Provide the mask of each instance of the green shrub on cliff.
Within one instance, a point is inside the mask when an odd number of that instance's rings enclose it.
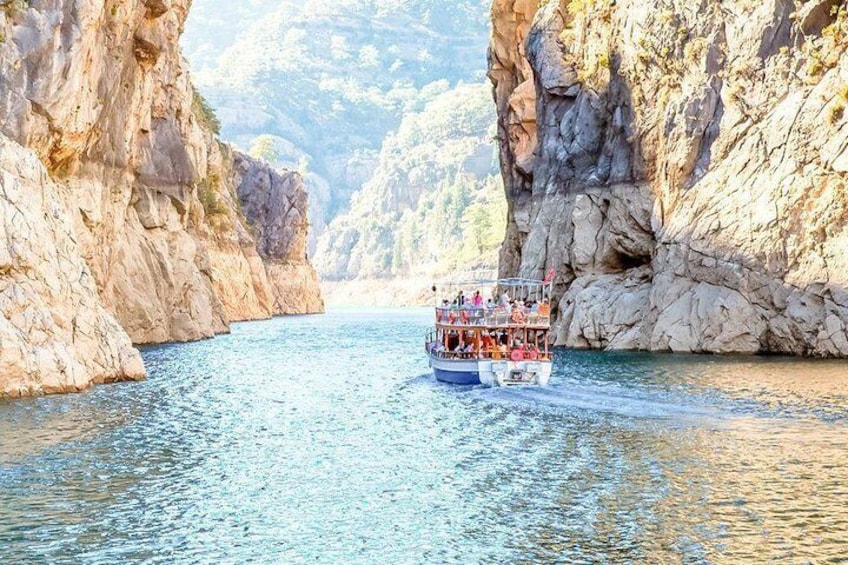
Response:
[[[192,88],[193,95],[192,106],[192,112],[195,117],[202,128],[216,135],[220,135],[221,124],[214,110],[193,85]]]
[[[276,148],[273,136],[267,135],[261,135],[256,138],[250,148],[249,153],[252,157],[263,160],[272,165],[275,165],[280,158],[280,151]]]
[[[29,7],[29,0],[0,0],[0,10],[4,11],[10,17],[18,15]]]
[[[806,56],[807,60],[805,69],[808,83],[817,84],[825,72],[837,66],[844,53],[844,46],[848,37],[848,6],[843,2],[835,2],[830,11],[831,23],[823,28],[820,35],[810,34],[806,36],[801,52]]]
[[[232,228],[229,215],[230,209],[222,199],[219,193],[221,186],[221,178],[215,173],[210,173],[208,177],[200,181],[196,185],[198,199],[203,209],[207,223],[215,230],[219,232],[229,231]]]
[[[833,105],[829,107],[827,115],[828,123],[834,125],[841,120],[844,114],[845,109],[845,105],[841,102]]]

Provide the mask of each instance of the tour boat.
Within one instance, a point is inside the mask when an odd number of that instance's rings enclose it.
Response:
[[[536,280],[512,278],[493,281],[476,281],[441,285],[451,298],[441,300],[436,295],[435,327],[428,332],[425,341],[425,348],[436,379],[442,382],[463,385],[509,386],[514,385],[547,385],[552,371],[552,356],[549,346],[550,316],[549,296],[553,273],[549,273],[545,280]],[[483,289],[498,289],[496,297],[481,304]],[[440,288],[433,286],[434,295]],[[469,289],[470,295],[465,295],[464,289]]]

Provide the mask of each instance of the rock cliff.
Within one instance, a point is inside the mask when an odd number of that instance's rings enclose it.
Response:
[[[489,68],[499,115],[502,170],[509,202],[509,223],[501,257],[501,274],[539,277],[554,266],[557,342],[570,347],[705,352],[766,352],[832,357],[848,356],[848,122],[844,111],[848,100],[848,16],[843,2],[770,0],[763,2],[582,0],[495,0],[492,11],[494,28]]]
[[[144,368],[141,358],[115,319],[102,305],[90,270],[83,259],[66,206],[69,191],[51,181],[43,165],[32,153],[0,135],[0,305],[3,315],[0,319],[0,396],[84,389],[89,383],[144,378]]]
[[[183,0],[150,0],[90,2],[63,0],[0,0],[0,164],[5,245],[0,245],[0,288],[4,309],[0,396],[82,389],[89,383],[140,377],[144,372],[139,355],[129,344],[195,340],[226,331],[229,321],[322,309],[314,284],[306,308],[287,308],[289,286],[306,289],[315,280],[304,256],[286,256],[296,267],[297,283],[290,282],[292,271],[279,268],[279,260],[267,261],[253,234],[263,226],[252,224],[241,209],[265,189],[250,182],[263,166],[253,162],[250,177],[239,167],[242,157],[215,139],[216,121],[192,86],[177,44],[190,2]],[[265,168],[265,177],[293,185],[291,204],[274,212],[283,221],[295,217],[292,230],[274,233],[279,238],[305,239],[306,196],[294,173],[281,175]]]

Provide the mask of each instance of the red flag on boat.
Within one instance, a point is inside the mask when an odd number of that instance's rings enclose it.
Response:
[[[550,269],[542,282],[542,284],[548,284],[552,282],[554,278],[555,274],[555,270],[552,266]]]

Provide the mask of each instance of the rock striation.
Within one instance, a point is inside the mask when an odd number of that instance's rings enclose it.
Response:
[[[228,331],[228,322],[294,312],[321,311],[315,283],[306,307],[288,308],[280,289],[306,290],[314,281],[304,255],[270,261],[257,244],[256,226],[242,213],[242,202],[252,202],[254,184],[237,167],[243,157],[215,139],[216,122],[192,86],[177,44],[190,2],[183,0],[109,0],[99,3],[64,0],[0,1],[0,171],[4,246],[0,244],[0,291],[4,307],[0,396],[79,390],[91,383],[142,377],[144,371],[139,355],[129,344],[195,340]],[[295,173],[276,173],[265,167],[265,176],[300,187],[300,194],[276,214],[283,223],[292,217],[292,228],[276,234],[296,241],[306,238],[306,196]],[[279,268],[279,263],[289,259],[299,267],[293,271]]]
[[[579,348],[640,349],[657,351],[773,353],[833,357],[848,357],[848,114],[848,15],[842,3],[818,0],[721,3],[717,0],[653,2],[642,0],[552,0],[495,0],[492,11],[494,30],[490,51],[490,76],[498,109],[501,162],[509,204],[509,224],[501,255],[501,275],[540,277],[555,267],[556,334],[558,344]]]

